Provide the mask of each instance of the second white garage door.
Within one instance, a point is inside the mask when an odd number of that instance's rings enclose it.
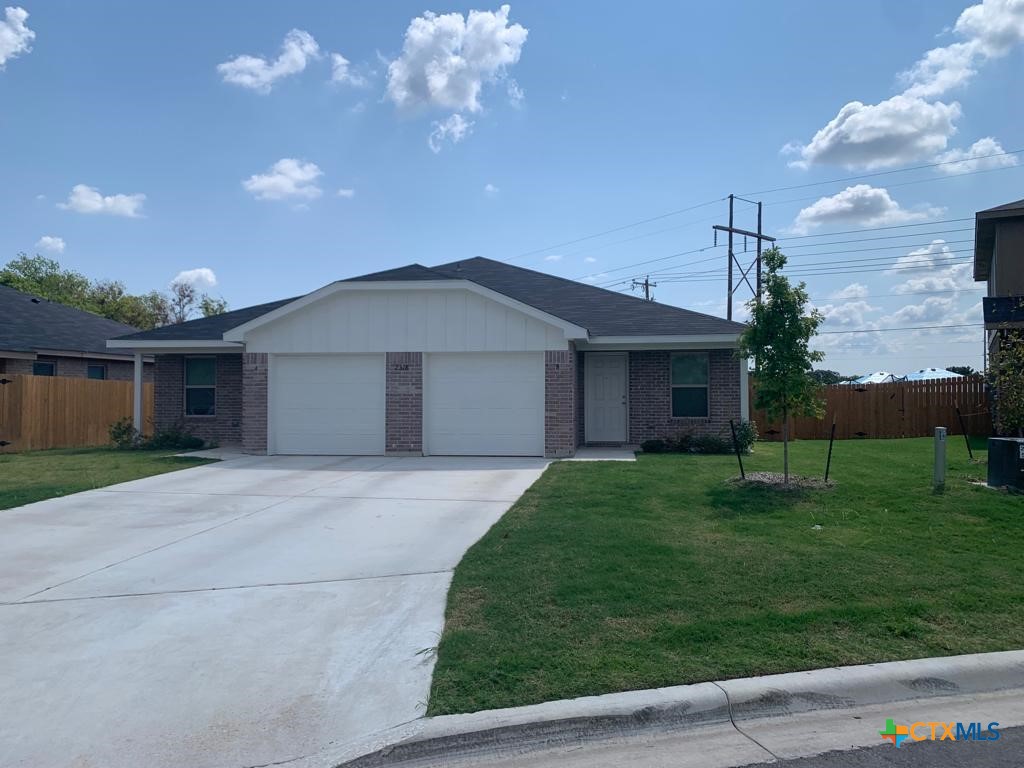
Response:
[[[274,356],[271,362],[270,399],[271,451],[281,454],[340,455],[383,454],[385,449],[385,361],[382,355],[320,355]]]
[[[424,451],[433,455],[541,456],[544,452],[544,368],[543,353],[434,353],[426,356],[424,377]]]

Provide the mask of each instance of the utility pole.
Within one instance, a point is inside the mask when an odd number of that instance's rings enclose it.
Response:
[[[657,283],[652,283],[647,275],[643,281],[635,280],[632,281],[632,289],[643,288],[645,300],[649,301],[653,300],[650,292],[650,288],[657,287]]]
[[[733,298],[742,283],[746,283],[756,300],[760,301],[762,285],[762,271],[761,258],[763,242],[775,242],[776,238],[763,234],[762,202],[747,200],[731,194],[728,196],[729,204],[728,226],[714,225],[715,241],[717,246],[717,232],[722,231],[727,233],[728,284],[727,293],[727,318],[732,321],[733,313]],[[753,204],[757,206],[757,232],[734,227],[734,204],[737,199]],[[741,264],[734,251],[734,235],[742,235],[746,238],[753,238],[756,243],[756,255],[753,262],[745,266]],[[739,274],[740,282],[734,281],[734,265]],[[754,269],[755,284],[750,283],[750,273]]]

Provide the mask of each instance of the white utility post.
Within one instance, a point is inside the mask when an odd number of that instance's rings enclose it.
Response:
[[[141,433],[143,429],[143,354],[137,351],[134,355],[133,386],[133,426],[136,431]]]
[[[944,427],[936,427],[934,434],[934,466],[933,483],[936,490],[944,489],[946,464],[946,443],[947,429]]]

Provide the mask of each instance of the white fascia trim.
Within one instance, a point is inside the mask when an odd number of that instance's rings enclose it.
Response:
[[[125,361],[132,362],[135,354],[131,353],[126,354],[89,352],[45,349],[37,349],[36,354],[42,356],[48,356],[104,360],[115,361]]]
[[[107,349],[127,349],[137,352],[153,354],[161,354],[181,352],[220,352],[225,353],[244,352],[244,345],[217,340],[127,340],[113,339],[107,341]]]
[[[224,341],[243,342],[246,333],[271,322],[336,293],[358,291],[411,290],[465,289],[495,301],[562,330],[568,339],[586,339],[588,334],[586,329],[571,323],[468,280],[453,280],[407,281],[345,281],[333,283],[226,332],[223,336]]]

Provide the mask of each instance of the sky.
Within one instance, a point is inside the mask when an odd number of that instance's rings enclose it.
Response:
[[[969,270],[975,211],[1024,197],[1024,99],[1024,0],[825,3],[809,1],[628,4],[520,1],[507,5],[295,1],[287,3],[17,0],[0,13],[0,260],[37,252],[94,278],[117,279],[139,293],[185,279],[237,308],[308,292],[334,280],[414,262],[431,265],[480,255],[621,291],[650,272],[655,300],[725,316],[726,254],[714,245],[712,224],[727,224],[729,194],[763,202],[764,231],[778,238],[793,279],[805,280],[813,303],[827,318],[815,345],[828,354],[822,366],[850,374],[982,363],[981,290]],[[755,207],[737,200],[735,225],[755,229]],[[737,292],[736,317],[743,318],[749,293]]]

